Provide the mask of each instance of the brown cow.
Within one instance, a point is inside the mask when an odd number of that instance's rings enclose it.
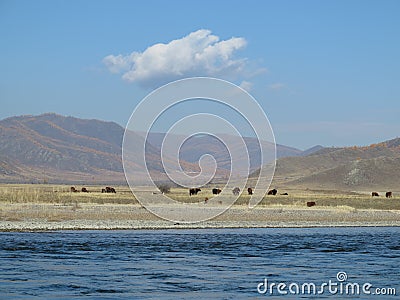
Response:
[[[189,190],[189,194],[190,196],[194,195],[198,195],[196,194],[202,190],[199,188],[192,188],[190,189]]]
[[[385,194],[386,198],[392,198],[392,192],[386,192],[386,196]]]
[[[212,189],[212,194],[217,195],[221,193],[221,189],[215,188]]]
[[[275,189],[271,189],[273,190],[268,191],[268,195],[276,195],[278,191]]]
[[[116,193],[116,192],[115,188],[111,187],[106,187],[106,192],[109,193]]]
[[[312,201],[308,202],[307,203],[307,207],[311,207],[316,205],[316,202]]]
[[[78,192],[78,190],[74,187],[70,187],[70,191],[73,192]]]
[[[102,189],[102,193],[116,193],[116,192],[115,188],[111,187],[107,187],[104,189]]]
[[[253,193],[253,189],[249,187],[247,190],[248,191],[248,195],[252,195]]]
[[[372,192],[372,197],[379,197],[379,196],[378,192]]]

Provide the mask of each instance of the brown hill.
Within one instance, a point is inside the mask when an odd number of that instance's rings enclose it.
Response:
[[[50,182],[121,183],[125,182],[122,166],[121,149],[124,128],[115,123],[96,120],[86,120],[52,114],[45,114],[38,116],[24,116],[8,118],[0,121],[0,182]],[[339,189],[354,190],[376,188],[394,189],[400,185],[399,169],[400,151],[400,138],[364,147],[327,148],[315,147],[305,151],[279,145],[277,146],[278,154],[277,169],[274,180],[280,186],[288,186],[310,188]],[[221,142],[208,136],[200,136],[187,140],[181,149],[180,156],[181,163],[185,171],[195,172],[199,171],[198,160],[203,154],[211,154],[216,159],[218,166],[218,176],[225,177],[230,167],[230,158],[226,148]],[[146,155],[150,172],[155,176],[165,178],[161,160],[160,147],[164,134],[151,133],[146,144]],[[244,138],[249,152],[252,168],[258,168],[260,163],[259,148],[256,139]],[[130,132],[138,142],[129,149],[131,154],[139,153],[143,140],[140,134]],[[228,137],[234,146],[239,144],[235,137]],[[293,157],[281,157],[291,155]]]
[[[48,182],[59,183],[88,182],[125,183],[122,165],[121,150],[124,128],[115,123],[96,120],[87,120],[71,117],[62,116],[52,113],[35,116],[21,116],[8,118],[0,121],[0,182]],[[208,153],[214,156],[218,163],[217,175],[223,178],[227,176],[230,165],[230,161],[225,148],[219,143],[208,138],[203,137],[188,141],[182,148],[180,159],[183,170],[195,173],[199,171],[198,159],[204,154]],[[146,155],[148,167],[155,179],[165,179],[160,153],[163,134],[157,134],[151,133],[146,144]],[[260,164],[255,139],[246,139],[252,162],[252,167],[257,168]],[[128,152],[133,155],[140,153],[143,142],[143,136],[134,132],[130,132],[134,141]],[[281,155],[300,155],[302,151],[289,147],[279,146],[278,150]]]
[[[301,178],[292,182],[292,184],[304,187],[310,187],[318,189],[334,189],[347,190],[368,189],[385,190],[398,189],[400,181],[397,174],[400,174],[400,156],[396,157],[383,157],[368,159],[358,160],[324,171]]]
[[[221,141],[214,137],[207,135],[200,135],[189,138],[184,142],[180,151],[180,158],[181,160],[193,163],[197,163],[202,155],[209,154],[214,157],[219,167],[226,170],[230,170],[231,168],[230,154],[227,148]],[[243,138],[249,154],[250,162],[250,170],[255,170],[261,166],[261,154],[260,146],[256,138],[248,137]],[[277,157],[299,156],[303,155],[304,152],[298,149],[278,144],[276,147],[276,151]],[[161,152],[161,147],[165,134],[163,133],[150,133],[148,141],[157,149]],[[220,135],[223,138],[233,146],[231,150],[234,151],[240,147],[241,143],[241,138],[227,135]],[[264,141],[262,141],[263,147],[270,150],[269,157],[264,157],[264,162],[271,162],[274,158],[274,147],[272,143]],[[241,153],[241,158],[239,164],[241,168],[240,172],[242,175],[247,174],[247,167],[244,163],[248,159],[245,157],[246,153]],[[313,149],[309,149],[310,153],[312,153]]]
[[[82,181],[109,182],[124,182],[121,155],[121,146],[124,129],[116,123],[96,120],[85,120],[72,117],[66,117],[54,114],[45,114],[38,116],[24,116],[8,118],[0,121],[0,177],[1,181],[34,182],[78,182]],[[158,153],[150,144],[147,148],[148,155],[156,157]],[[153,169],[157,169],[160,165],[159,160],[154,159]],[[141,136],[134,136],[139,140]]]
[[[274,180],[281,185],[292,186],[301,188],[332,189],[342,189],[349,190],[366,189],[384,187],[393,189],[400,186],[400,177],[397,176],[399,170],[400,152],[400,139],[396,138],[385,142],[364,147],[325,148],[309,155],[304,157],[290,157],[277,160],[277,167]]]

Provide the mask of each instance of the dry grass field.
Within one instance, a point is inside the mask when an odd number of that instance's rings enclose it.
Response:
[[[115,186],[117,192],[113,194],[109,193],[101,193],[102,186],[85,186],[90,193],[70,192],[70,186],[60,185],[35,185],[5,184],[0,186],[0,230],[13,230],[22,226],[23,230],[29,230],[36,226],[33,222],[40,222],[39,228],[49,228],[49,223],[57,229],[65,227],[58,223],[73,221],[78,223],[66,228],[82,228],[95,229],[104,228],[108,229],[123,228],[147,228],[152,227],[168,228],[168,224],[149,212],[140,205],[127,186]],[[215,218],[210,226],[222,227],[283,226],[341,226],[350,224],[376,226],[400,226],[400,197],[395,194],[393,198],[387,200],[384,196],[378,197],[372,197],[365,192],[353,192],[302,190],[285,190],[290,195],[265,196],[256,209],[249,209],[247,205],[250,197],[246,192],[241,195],[230,209],[223,214]],[[198,195],[189,197],[187,189],[172,188],[169,195],[178,201],[193,204],[193,208],[182,210],[182,214],[195,213],[196,209],[215,209],[224,204],[217,198],[213,199],[211,188],[203,188]],[[315,201],[317,206],[311,207],[305,206],[308,201]],[[159,203],[163,207],[167,208],[168,204]],[[209,198],[208,204],[204,202],[205,198]],[[80,190],[83,186],[74,186]],[[24,224],[16,225],[19,221]],[[110,224],[106,222],[115,222]]]
[[[0,204],[15,203],[40,203],[51,204],[74,205],[86,203],[87,204],[103,204],[107,203],[112,204],[136,204],[138,203],[127,186],[115,188],[119,191],[115,194],[107,193],[101,193],[101,191],[104,186],[85,186],[89,192],[87,193],[81,191],[82,186],[74,186],[79,192],[71,192],[70,187],[72,186],[60,185],[30,184],[7,184],[3,185],[0,185]]]
[[[21,184],[4,184],[0,186],[0,205],[14,204],[19,203],[52,204],[77,206],[83,204],[139,204],[130,190],[128,186],[116,186],[117,193],[102,193],[101,191],[104,186],[85,186],[89,192],[80,192],[82,186],[74,186],[80,191],[75,193],[70,191],[70,186],[63,185]],[[304,207],[308,201],[314,201],[320,207],[350,207],[356,209],[399,210],[400,210],[400,194],[394,193],[392,198],[385,198],[384,191],[380,192],[380,197],[372,197],[368,192],[349,192],[329,190],[284,190],[290,195],[265,195],[259,205],[262,206],[287,206]],[[212,195],[211,188],[204,188],[197,195],[189,196],[187,189],[177,188],[172,188],[168,196],[182,203],[200,203],[204,202],[205,198],[211,199],[216,195]],[[234,205],[247,205],[250,197],[244,190]]]

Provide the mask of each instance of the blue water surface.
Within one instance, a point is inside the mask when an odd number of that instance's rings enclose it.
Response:
[[[392,227],[377,228],[303,228],[283,229],[279,228],[249,229],[150,230],[124,231],[64,231],[24,233],[10,232],[0,233],[0,299],[224,299],[299,299],[303,298],[358,299],[400,299],[400,228]],[[329,280],[338,283],[337,272],[346,272],[347,278],[343,283],[371,283],[370,292],[375,293],[375,288],[395,288],[398,296],[331,294],[327,291],[322,294],[281,295],[276,289],[261,295],[256,288],[262,282],[286,284],[312,282],[318,285]]]

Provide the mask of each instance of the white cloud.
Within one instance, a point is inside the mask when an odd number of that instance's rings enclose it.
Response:
[[[240,38],[233,37],[226,40],[221,40],[218,36],[211,34],[211,31],[202,29],[191,33],[180,39],[173,40],[166,44],[160,43],[152,45],[142,52],[133,52],[128,55],[109,55],[104,58],[103,62],[109,70],[114,73],[121,73],[123,79],[131,82],[135,82],[143,86],[150,87],[156,87],[167,82],[177,79],[192,76],[210,76],[219,77],[227,79],[233,79],[244,73],[247,60],[234,58],[235,52],[244,48],[247,42],[244,38]]]
[[[281,83],[273,83],[268,85],[268,89],[272,90],[277,91],[281,90],[286,87],[285,84]]]
[[[242,81],[240,85],[239,85],[240,87],[248,92],[250,92],[251,91],[253,87],[253,83],[252,83],[248,81]]]

